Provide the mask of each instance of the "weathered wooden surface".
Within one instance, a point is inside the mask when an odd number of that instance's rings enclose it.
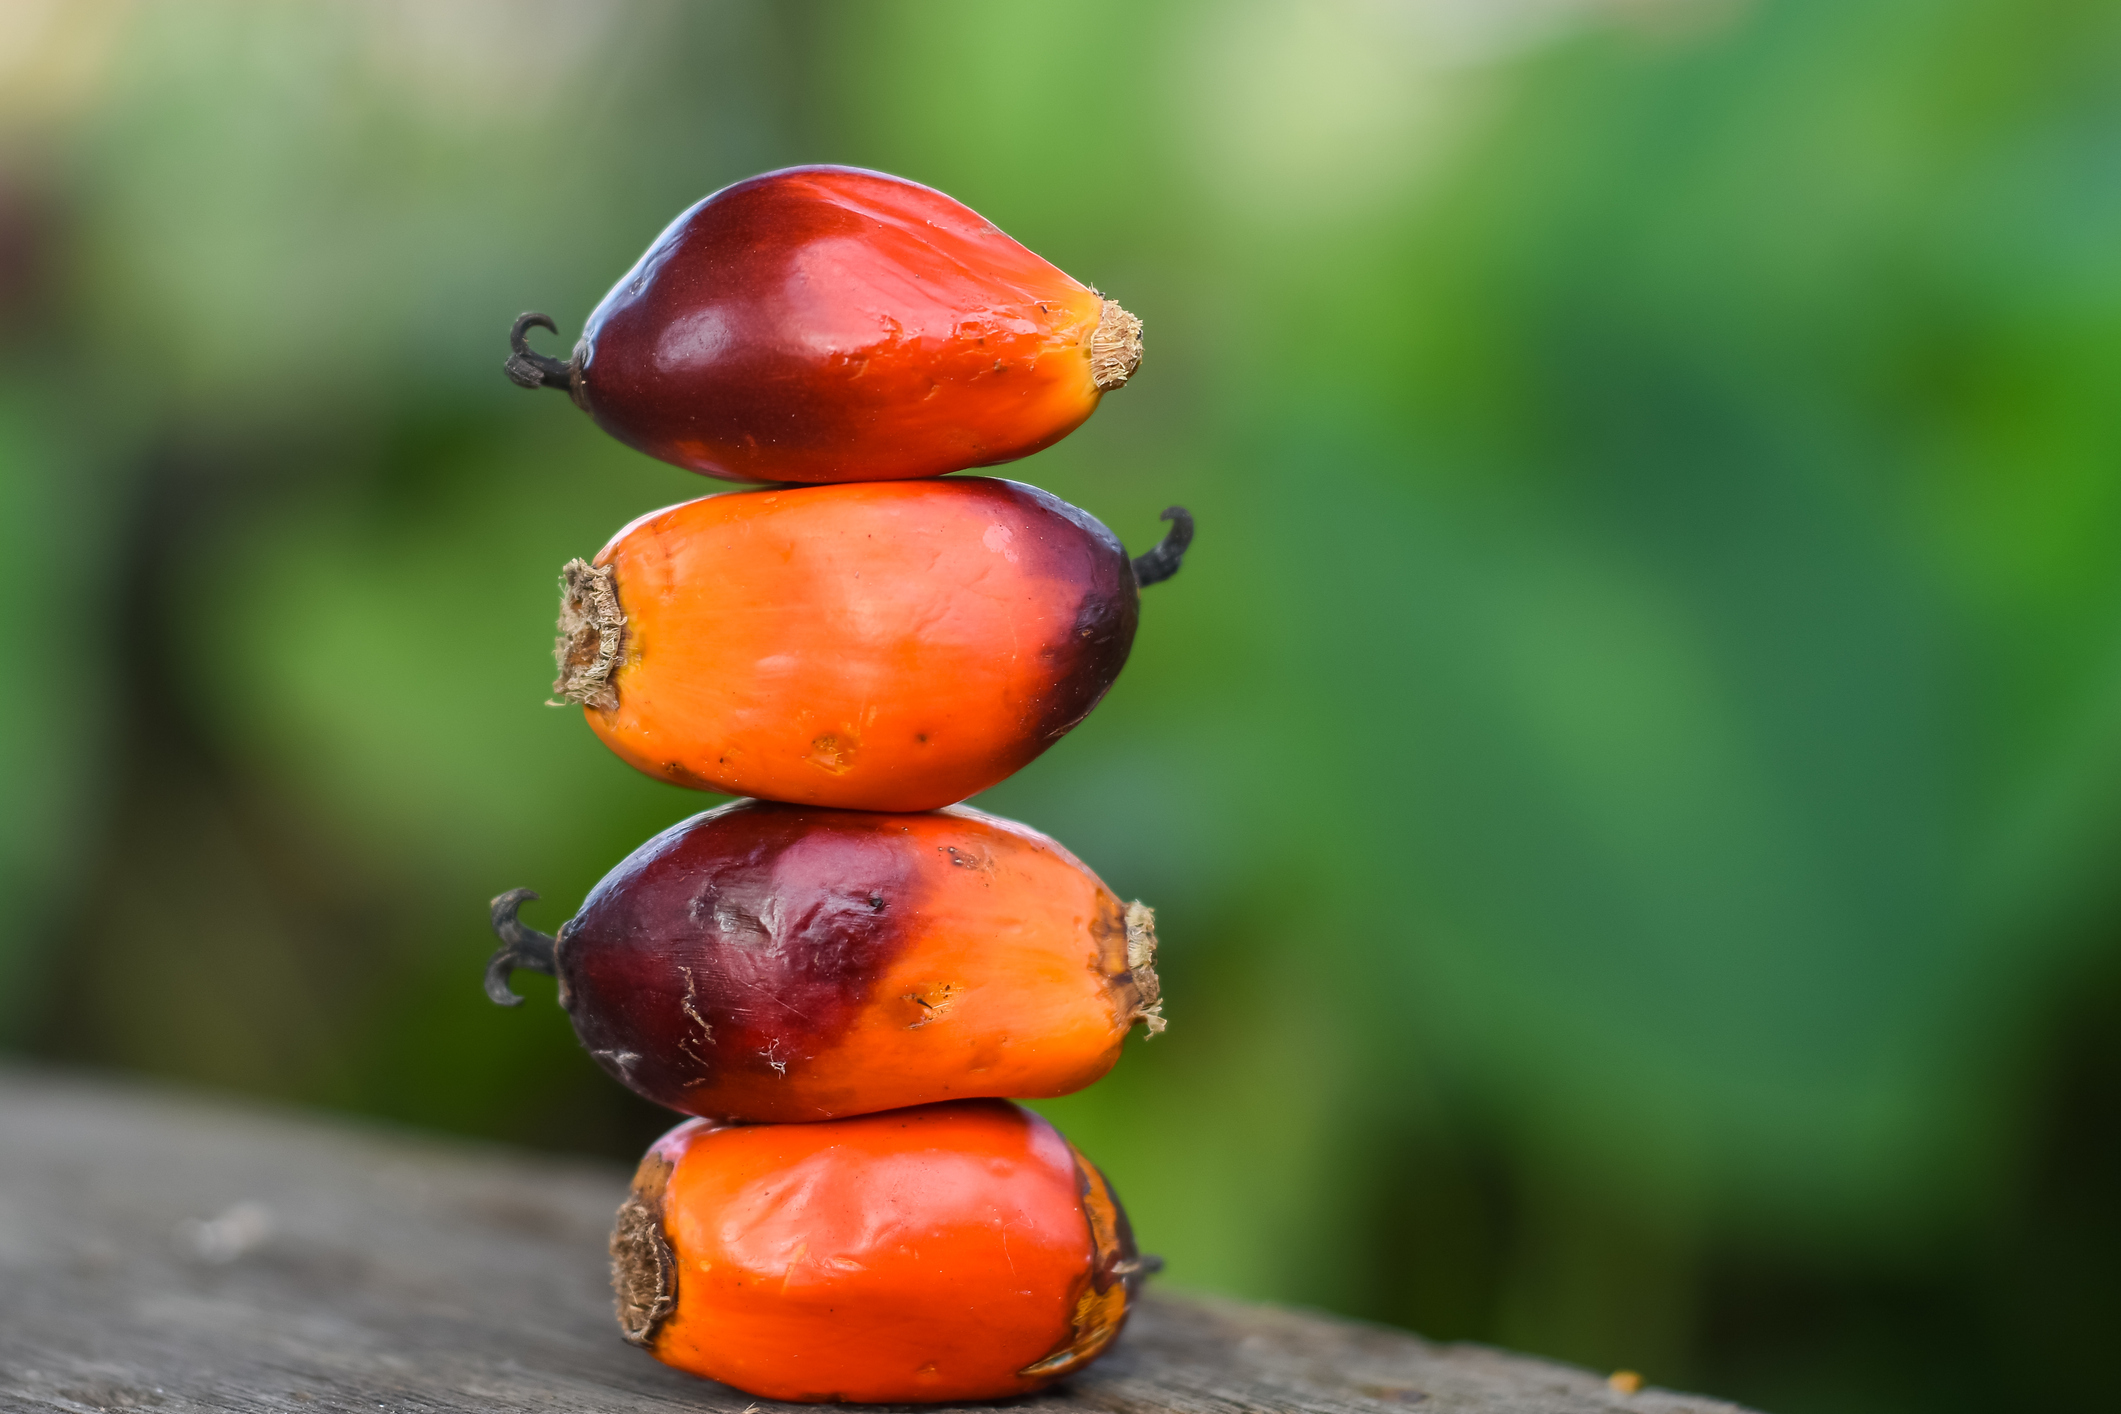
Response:
[[[458,1411],[773,1411],[786,1408],[673,1372],[620,1341],[612,1322],[603,1246],[627,1176],[613,1168],[430,1140],[60,1075],[0,1069],[0,1410]],[[1577,1414],[1608,1410],[1737,1414],[1732,1405],[1656,1391],[1617,1395],[1599,1375],[1480,1348],[1434,1345],[1400,1333],[1296,1312],[1166,1295],[1146,1303],[1114,1354],[1058,1391],[1005,1406],[1042,1414],[1279,1411],[1374,1414],[1421,1406],[1425,1414]]]

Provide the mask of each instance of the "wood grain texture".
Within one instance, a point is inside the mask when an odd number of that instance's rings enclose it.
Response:
[[[551,1411],[556,1414],[686,1410],[768,1414],[786,1408],[667,1370],[621,1340],[613,1321],[604,1245],[628,1176],[617,1168],[431,1139],[63,1074],[0,1069],[0,1409],[11,1411],[150,1409],[184,1411]],[[1056,1391],[1003,1406],[1045,1413],[1396,1414],[1418,1406],[1426,1414],[1742,1414],[1727,1403],[1651,1390],[1622,1397],[1592,1373],[1473,1346],[1439,1346],[1399,1332],[1299,1312],[1166,1294],[1146,1302],[1114,1354]]]

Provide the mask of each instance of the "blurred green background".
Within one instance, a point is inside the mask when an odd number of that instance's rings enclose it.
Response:
[[[1068,441],[1009,471],[1086,506],[1140,550],[1179,501],[1203,527],[1185,574],[1149,596],[1133,663],[1092,720],[981,804],[1049,831],[1161,917],[1172,1028],[1093,1090],[1044,1107],[1111,1173],[1174,1285],[1295,1301],[1699,1387],[1783,1413],[2097,1407],[2112,1396],[2098,1356],[2121,1311],[2121,5],[2073,0],[1080,0],[1074,4],[412,1],[357,5],[10,0],[0,6],[0,654],[1,1044],[21,1055],[137,1071],[507,1140],[629,1158],[667,1121],[596,1072],[537,980],[522,1014],[480,997],[487,897],[528,883],[546,928],[647,834],[709,802],[627,770],[546,697],[556,568],[641,511],[716,487],[611,443],[561,398],[522,394],[499,371],[510,317],[549,308],[564,339],[672,214],[727,181],[800,160],[869,164],[942,187],[1147,320],[1143,374]]]

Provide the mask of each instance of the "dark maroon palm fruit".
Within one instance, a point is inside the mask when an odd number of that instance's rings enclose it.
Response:
[[[1140,322],[941,192],[884,173],[817,165],[769,173],[718,191],[681,215],[595,309],[568,364],[531,351],[523,340],[530,324],[553,325],[544,315],[525,314],[512,333],[509,375],[522,385],[566,388],[606,431],[646,453],[699,472],[736,480],[810,483],[914,478],[1013,460],[1057,441],[1091,414],[1103,393],[1126,382],[1140,358]]]
[[[526,929],[514,916],[527,890],[494,901],[495,927],[505,944],[488,969],[488,995],[508,1005],[507,974],[514,965],[553,971],[580,1040],[606,1070],[645,1097],[683,1112],[718,1118],[779,1122],[827,1119],[956,1098],[1054,1096],[1082,1088],[1108,1071],[1134,1021],[1161,1030],[1151,910],[1123,903],[1063,847],[1026,827],[963,807],[895,815],[745,800],[704,813],[655,836],[602,880],[554,940]]]

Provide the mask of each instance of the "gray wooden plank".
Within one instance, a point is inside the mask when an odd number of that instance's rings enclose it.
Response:
[[[63,1073],[0,1068],[0,1410],[27,1411],[127,1409],[424,1414],[428,1411],[740,1411],[790,1409],[671,1371],[621,1341],[612,1322],[604,1246],[628,1176],[618,1168],[436,1139]],[[1056,1391],[1017,1402],[1042,1414],[1399,1413],[1418,1405],[1428,1414],[1741,1414],[1728,1404],[1654,1390],[1623,1397],[1592,1373],[1484,1348],[1433,1344],[1401,1332],[1284,1309],[1164,1294],[1146,1300],[1115,1353]]]

